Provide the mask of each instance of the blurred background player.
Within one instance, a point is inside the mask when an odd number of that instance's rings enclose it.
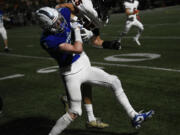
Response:
[[[116,40],[110,41],[102,40],[100,36],[100,28],[101,28],[109,22],[109,10],[104,0],[92,0],[94,1],[88,0],[70,0],[73,1],[68,3],[64,3],[63,4],[64,0],[57,0],[60,4],[59,3],[56,7],[57,9],[63,7],[68,7],[71,11],[73,13],[72,18],[74,21],[78,21],[87,29],[93,32],[92,42],[93,44],[94,45],[99,48],[110,49],[118,50],[121,49],[120,43]]]
[[[143,30],[144,30],[143,24],[141,23],[138,15],[139,14],[138,5],[139,7],[139,2],[136,0],[125,0],[124,2],[125,12],[127,16],[127,18],[124,31],[121,33],[119,41],[120,43],[121,41],[123,37],[123,36],[127,35],[127,34],[134,25],[137,29],[138,27],[138,32],[136,36],[133,38],[134,40],[137,44],[137,45],[141,45],[141,42],[140,44],[139,39]]]
[[[4,25],[3,20],[5,20],[9,21],[11,20],[7,17],[3,15],[3,11],[0,10],[0,33],[3,39],[4,43],[4,50],[5,52],[9,52],[8,43],[7,33],[5,28]]]

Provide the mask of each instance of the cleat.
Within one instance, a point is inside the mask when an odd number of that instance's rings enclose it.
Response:
[[[94,120],[96,121],[91,121],[86,123],[86,127],[89,128],[96,128],[101,129],[109,127],[109,124],[103,122],[99,119]]]
[[[141,43],[140,43],[138,38],[134,37],[133,39],[137,44],[137,45],[141,46]]]
[[[143,122],[149,118],[151,118],[154,113],[154,112],[155,111],[151,110],[148,112],[142,113],[142,110],[141,112],[141,113],[140,113],[133,118],[132,123],[133,127],[135,127],[137,129],[141,127],[141,123]]]
[[[7,54],[10,50],[8,48],[4,48],[4,50]]]
[[[64,106],[65,112],[68,112],[69,108],[69,103],[67,97],[68,96],[60,96],[61,102],[62,102]]]

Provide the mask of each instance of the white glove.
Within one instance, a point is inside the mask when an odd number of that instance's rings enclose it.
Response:
[[[75,30],[76,29],[81,29],[83,27],[80,23],[76,22],[70,22],[71,28]]]
[[[80,30],[82,39],[84,40],[82,41],[87,41],[93,36],[93,32],[88,30],[84,28],[81,28]]]

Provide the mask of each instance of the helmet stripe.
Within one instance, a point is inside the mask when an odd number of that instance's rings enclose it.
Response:
[[[43,10],[40,10],[39,13],[46,15],[48,17],[53,20],[55,18],[49,14],[49,13]]]

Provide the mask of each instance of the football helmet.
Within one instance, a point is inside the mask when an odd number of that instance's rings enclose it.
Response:
[[[65,28],[67,25],[66,21],[62,15],[55,9],[48,7],[44,7],[40,8],[40,9],[36,11],[36,17],[38,20],[40,27],[46,31],[50,32],[55,33],[63,32]]]

